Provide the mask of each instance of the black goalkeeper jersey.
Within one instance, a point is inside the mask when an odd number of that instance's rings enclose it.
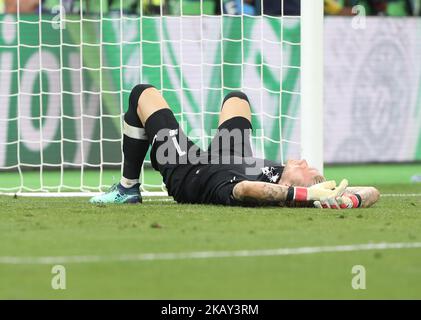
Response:
[[[271,161],[257,158],[238,158],[232,157],[221,162],[221,158],[213,159],[216,163],[191,165],[181,165],[174,169],[166,180],[166,184],[170,195],[178,202],[185,203],[219,204],[226,205],[241,205],[232,197],[232,191],[235,185],[242,181],[260,181],[270,183],[277,183],[282,175],[283,167]]]
[[[217,204],[228,205],[242,205],[232,197],[233,186],[242,181],[259,181],[271,183],[278,183],[284,168],[275,162],[249,156],[252,152],[250,141],[245,130],[241,140],[236,142],[234,138],[226,147],[223,143],[217,144],[217,148],[212,148],[214,142],[218,142],[226,133],[223,129],[233,130],[237,129],[246,130],[251,129],[251,123],[243,117],[236,117],[226,121],[218,127],[219,132],[214,138],[207,152],[202,152],[183,132],[170,109],[161,109],[149,117],[145,125],[145,129],[152,147],[151,152],[151,162],[153,167],[161,173],[169,194],[178,202],[185,203]],[[164,159],[166,155],[174,155],[172,162]],[[158,152],[162,147],[165,152]],[[240,152],[236,153],[238,148]]]

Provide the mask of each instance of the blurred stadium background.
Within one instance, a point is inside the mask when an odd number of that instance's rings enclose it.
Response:
[[[257,154],[279,161],[300,157],[300,124],[299,119],[300,93],[300,0],[286,0],[281,13],[281,1],[242,1],[150,0],[70,1],[44,0],[39,8],[39,0],[20,1],[20,15],[16,15],[17,1],[3,0],[2,5],[0,52],[2,59],[1,97],[0,166],[6,178],[0,181],[0,191],[14,191],[102,190],[112,183],[107,180],[111,175],[118,179],[121,160],[121,129],[120,116],[126,107],[126,101],[131,88],[139,82],[151,83],[160,88],[189,132],[194,129],[203,130],[191,138],[204,145],[208,144],[217,121],[218,107],[224,94],[230,89],[243,89],[251,98],[255,113],[254,128],[262,132],[253,140]],[[420,0],[368,0],[364,1],[326,0],[325,5],[324,64],[324,164],[343,164],[416,162],[421,160],[421,19],[412,16],[420,15]],[[66,8],[65,29],[57,27],[58,4]],[[161,185],[144,181],[145,189],[162,189]],[[266,22],[262,28],[258,22],[263,6]],[[224,43],[218,48],[218,38],[223,25]],[[222,9],[225,20],[216,20]],[[359,16],[368,15],[363,25]],[[183,24],[178,18],[184,16]]]
[[[0,297],[107,298],[420,298],[420,251],[404,250],[384,253],[360,252],[300,257],[277,257],[168,262],[162,261],[73,265],[69,267],[74,281],[61,296],[49,288],[49,264],[12,263],[21,257],[102,256],[135,253],[257,249],[355,244],[377,242],[417,242],[420,232],[421,174],[421,0],[326,0],[324,31],[324,159],[326,177],[336,179],[348,177],[352,185],[375,185],[385,196],[375,208],[344,213],[331,212],[323,213],[308,209],[251,209],[177,205],[161,199],[150,201],[139,207],[92,207],[83,199],[30,199],[0,197]],[[189,132],[198,127],[202,130],[192,138],[203,145],[207,143],[215,126],[222,95],[231,88],[244,88],[251,97],[255,110],[254,128],[262,131],[253,141],[257,152],[280,162],[300,155],[299,137],[300,73],[300,0],[202,0],[103,0],[99,1],[45,0],[24,0],[0,0],[0,192],[37,191],[100,191],[119,179],[121,158],[121,117],[131,87],[140,82],[149,82],[160,88]],[[371,289],[364,293],[350,291],[348,281],[351,265],[366,264],[371,272]],[[145,188],[151,191],[162,190],[160,176],[147,168],[143,172]],[[57,24],[58,4],[66,9],[66,27],[62,30]],[[258,23],[263,10],[264,27]],[[219,46],[221,32],[225,43]]]

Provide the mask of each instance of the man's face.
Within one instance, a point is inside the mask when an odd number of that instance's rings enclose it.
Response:
[[[319,173],[317,169],[309,167],[307,162],[304,160],[288,160],[285,167],[280,180],[279,184],[283,185],[292,186],[300,186],[307,187],[321,182],[325,180],[323,176]]]

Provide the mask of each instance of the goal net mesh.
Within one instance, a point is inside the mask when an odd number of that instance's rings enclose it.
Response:
[[[169,0],[163,1],[116,0],[112,1],[41,1],[35,13],[23,13],[22,0],[17,14],[8,14],[0,16],[0,172],[0,192],[101,192],[120,179],[122,159],[122,116],[127,108],[130,91],[137,83],[148,83],[156,86],[167,100],[187,135],[205,149],[217,128],[219,111],[224,95],[233,90],[241,90],[249,96],[252,105],[254,134],[252,140],[255,155],[281,162],[300,155],[299,107],[300,103],[300,16],[291,15],[280,8],[278,14],[263,10],[266,0],[251,8],[240,1]],[[142,172],[142,191],[147,192],[165,191],[161,177],[152,171],[148,157]]]

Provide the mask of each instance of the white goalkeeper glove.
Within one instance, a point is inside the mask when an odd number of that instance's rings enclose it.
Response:
[[[336,182],[332,180],[320,183],[307,188],[303,187],[290,187],[288,190],[287,201],[295,201],[299,202],[308,201],[320,201],[323,199],[334,198],[342,196],[345,190],[348,185],[348,181],[345,179],[341,181],[340,185],[336,188]]]
[[[360,195],[356,194],[348,194],[338,197],[333,197],[321,199],[320,201],[315,201],[313,205],[317,208],[324,209],[349,209],[360,208],[362,203],[362,200]]]

